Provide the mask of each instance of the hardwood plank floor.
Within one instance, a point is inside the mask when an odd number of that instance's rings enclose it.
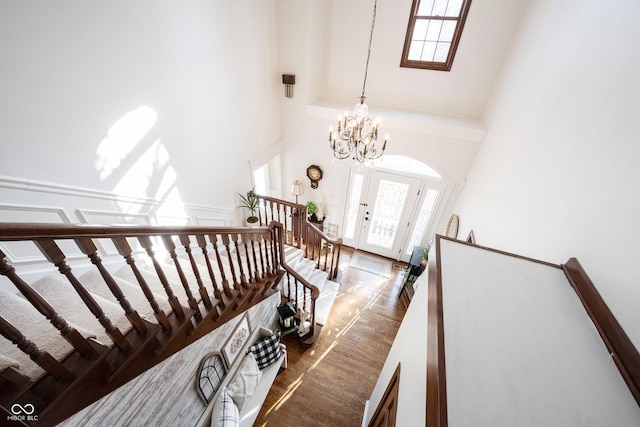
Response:
[[[310,348],[303,347],[292,333],[282,338],[288,349],[289,367],[278,375],[254,426],[286,427],[329,426],[341,426],[356,427],[361,425],[365,402],[369,399],[406,310],[399,296],[402,283],[402,271],[393,269],[389,279],[348,266],[352,251],[346,250],[342,253],[339,281],[341,286],[328,320],[316,345]]]

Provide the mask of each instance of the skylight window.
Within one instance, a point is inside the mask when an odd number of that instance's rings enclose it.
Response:
[[[471,0],[413,0],[400,67],[406,67],[450,71],[471,2]]]

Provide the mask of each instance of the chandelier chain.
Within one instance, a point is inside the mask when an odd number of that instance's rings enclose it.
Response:
[[[376,15],[377,4],[377,0],[374,0],[373,14],[371,26],[369,42],[366,63],[364,77],[361,99],[362,101],[365,97],[365,91],[366,83],[368,72],[368,67],[371,53],[372,39],[375,25]]]

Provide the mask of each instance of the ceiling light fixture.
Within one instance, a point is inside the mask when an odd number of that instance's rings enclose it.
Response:
[[[377,0],[375,0],[365,69],[363,86],[359,104],[356,104],[353,115],[349,115],[346,111],[344,119],[339,116],[337,131],[332,128],[329,129],[329,142],[335,157],[341,159],[346,159],[350,157],[362,163],[366,160],[379,158],[385,151],[388,138],[387,135],[381,148],[377,145],[379,120],[372,120],[368,115],[368,108],[365,102],[365,91],[368,68],[371,51],[372,38],[375,24]]]

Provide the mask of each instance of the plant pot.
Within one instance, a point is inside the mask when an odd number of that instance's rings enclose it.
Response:
[[[259,225],[259,218],[255,216],[251,216],[247,218],[246,219],[246,225],[249,227],[258,227]]]

